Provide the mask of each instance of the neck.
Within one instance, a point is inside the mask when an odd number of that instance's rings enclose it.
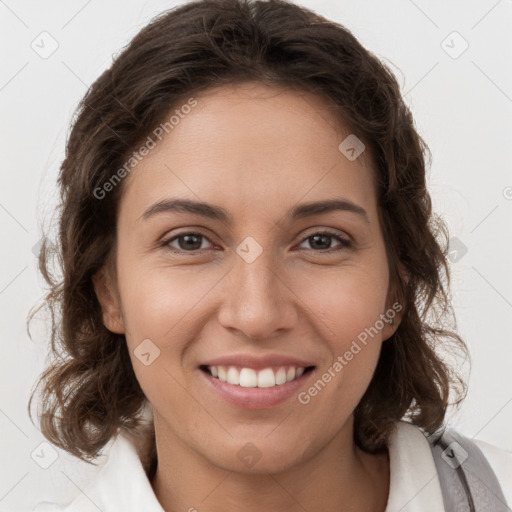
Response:
[[[352,426],[343,429],[327,444],[312,456],[303,456],[300,463],[278,471],[253,470],[246,472],[232,471],[204,457],[195,450],[185,444],[169,430],[162,430],[155,425],[158,465],[152,484],[156,496],[166,512],[188,511],[233,512],[241,510],[245,512],[276,511],[303,512],[307,510],[321,510],[325,512],[356,511],[385,512],[389,486],[389,461],[387,453],[372,455],[362,451],[353,443]]]

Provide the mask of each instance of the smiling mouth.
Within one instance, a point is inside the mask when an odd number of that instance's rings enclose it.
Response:
[[[269,367],[258,370],[252,368],[228,366],[212,366],[200,365],[200,369],[211,376],[232,385],[248,388],[268,388],[282,385],[297,379],[303,375],[313,370],[316,366],[301,367],[288,365],[290,366]]]

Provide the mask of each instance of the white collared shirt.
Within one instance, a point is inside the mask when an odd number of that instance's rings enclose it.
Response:
[[[94,480],[67,505],[44,502],[39,503],[32,512],[123,512],[165,512],[156,497],[134,446],[129,439],[120,434],[111,442],[100,469]],[[418,427],[399,421],[389,440],[388,448],[390,460],[390,486],[387,506],[385,512],[444,512],[444,507],[441,489],[431,449],[427,439]],[[481,441],[475,441],[488,460],[498,479],[508,504],[512,504],[512,454]]]

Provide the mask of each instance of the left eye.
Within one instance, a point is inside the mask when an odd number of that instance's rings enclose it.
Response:
[[[351,247],[351,242],[348,240],[336,234],[328,232],[319,232],[308,236],[301,241],[301,245],[307,241],[312,241],[312,247],[320,250],[332,252],[342,250]],[[176,236],[162,243],[163,246],[170,249],[173,252],[191,252],[204,249],[202,242],[202,240],[206,240],[211,243],[208,237],[200,233],[185,233]],[[329,251],[330,247],[324,247],[326,246],[330,246],[333,238],[339,242],[340,247],[331,251]],[[171,245],[177,241],[178,243],[178,247]]]
[[[324,247],[318,247],[324,245],[331,245],[327,240],[331,239],[335,239],[340,242],[340,247],[330,252],[338,251],[347,248],[351,246],[351,242],[344,238],[340,236],[333,233],[327,232],[322,232],[310,235],[304,239],[302,243],[309,240],[313,240],[313,245],[321,249],[325,251],[329,249]]]

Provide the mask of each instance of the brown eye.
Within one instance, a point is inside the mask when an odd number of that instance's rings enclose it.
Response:
[[[336,234],[329,232],[318,232],[320,233],[315,233],[305,238],[302,243],[309,241],[312,250],[315,250],[315,252],[324,251],[333,252],[345,249],[346,248],[351,247],[351,242],[340,236]],[[338,240],[340,247],[333,249],[330,247],[333,239]]]
[[[163,246],[168,248],[174,252],[191,252],[200,250],[206,248],[202,246],[202,241],[209,240],[206,236],[200,233],[185,233],[175,236],[163,243]],[[177,246],[171,244],[177,241]]]

